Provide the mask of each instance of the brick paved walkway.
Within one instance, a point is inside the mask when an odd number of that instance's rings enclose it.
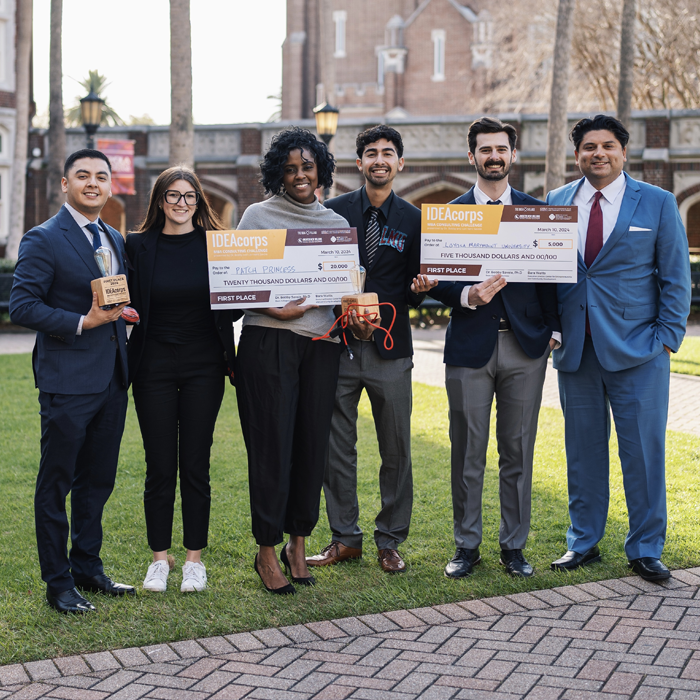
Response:
[[[633,577],[445,605],[203,639],[97,653],[0,667],[0,699],[32,700],[39,697],[79,700],[158,698],[168,700],[238,700],[243,697],[264,700],[343,700],[480,699],[493,700],[586,700],[590,699],[683,700],[700,697],[700,568],[673,572],[673,579],[660,586]]]

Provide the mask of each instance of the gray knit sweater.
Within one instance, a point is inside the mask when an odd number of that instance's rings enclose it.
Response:
[[[349,223],[343,217],[322,205],[317,198],[310,204],[302,204],[291,198],[286,193],[249,206],[244,213],[238,226],[239,230],[320,228],[349,228]],[[317,337],[327,332],[335,321],[335,317],[332,306],[322,306],[306,312],[302,318],[288,321],[279,320],[252,310],[246,310],[243,324],[269,327],[290,330],[302,336]],[[336,337],[332,342],[340,342]]]

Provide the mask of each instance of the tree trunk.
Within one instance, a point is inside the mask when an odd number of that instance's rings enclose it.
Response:
[[[569,69],[573,31],[573,18],[576,0],[559,0],[553,61],[553,69],[548,128],[548,144],[545,169],[545,194],[565,184],[567,115]]]
[[[17,6],[16,53],[16,121],[10,208],[10,226],[5,255],[8,259],[17,259],[20,240],[24,232],[26,177],[30,99],[30,68],[32,33],[32,21],[33,9],[32,0],[18,0]]]
[[[335,25],[333,19],[332,0],[319,0],[319,25],[321,37],[320,45],[321,55],[321,80],[323,85],[324,101],[330,105],[335,106],[337,101],[335,95]]]
[[[50,93],[48,138],[49,146],[47,180],[47,190],[48,212],[51,217],[57,213],[64,201],[60,183],[66,156],[66,141],[62,92],[62,14],[63,0],[51,0],[51,16],[50,25],[51,29],[50,46]]]
[[[169,165],[183,164],[194,168],[194,131],[192,113],[192,79],[191,46],[190,0],[170,0],[170,47],[171,69],[171,112]]]
[[[617,106],[617,117],[629,130],[630,124],[634,78],[635,38],[636,0],[624,0],[623,5],[621,19],[620,50],[620,67]]]

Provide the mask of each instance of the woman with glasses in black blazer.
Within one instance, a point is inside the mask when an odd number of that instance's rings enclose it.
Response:
[[[186,561],[183,567],[182,592],[202,591],[207,583],[206,569],[201,560],[201,550],[207,546],[210,505],[210,453],[214,429],[224,392],[226,374],[231,379],[235,349],[232,324],[236,316],[233,311],[211,311],[209,298],[208,269],[205,231],[224,228],[216,213],[210,208],[194,171],[177,165],[162,172],[152,190],[146,218],[137,232],[127,235],[126,248],[133,270],[130,276],[131,305],[140,313],[141,323],[134,328],[128,347],[129,372],[147,463],[144,502],[148,541],[154,556],[143,584],[145,590],[164,591],[167,585],[176,484],[179,470]]]

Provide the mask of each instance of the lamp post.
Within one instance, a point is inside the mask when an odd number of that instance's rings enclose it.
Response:
[[[324,102],[313,109],[315,117],[317,133],[327,146],[335,135],[337,130],[339,114],[340,110]],[[324,190],[324,201],[330,196],[330,188],[326,187]]]
[[[94,136],[100,126],[102,115],[102,109],[105,101],[92,91],[88,95],[80,100],[81,110],[81,117],[82,123],[87,135],[87,148],[95,148]]]

